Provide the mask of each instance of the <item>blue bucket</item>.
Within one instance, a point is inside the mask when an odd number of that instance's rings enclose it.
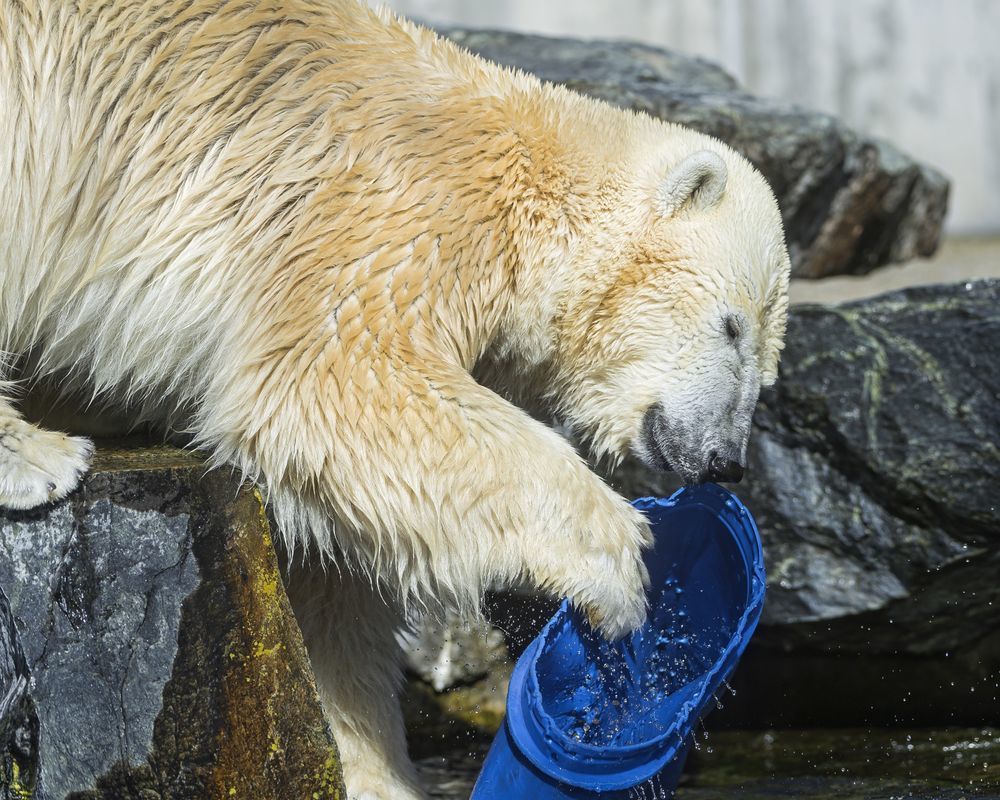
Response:
[[[472,794],[472,800],[554,800],[564,798],[599,798],[605,800],[672,797],[697,723],[735,667],[758,622],[764,598],[765,580],[761,540],[752,515],[734,495],[713,483],[681,489],[667,500],[646,498],[633,502],[650,520],[656,543],[645,559],[651,579],[649,618],[641,630],[612,644],[593,632],[583,617],[565,602],[519,659],[511,678],[505,720],[488,754]]]

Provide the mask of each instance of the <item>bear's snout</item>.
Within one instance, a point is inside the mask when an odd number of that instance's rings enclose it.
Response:
[[[737,483],[742,480],[745,468],[740,458],[743,443],[720,444],[705,452],[704,447],[706,436],[668,419],[661,404],[657,403],[645,411],[640,434],[634,448],[639,458],[649,467],[662,471],[676,471],[686,484],[703,483],[707,481]]]

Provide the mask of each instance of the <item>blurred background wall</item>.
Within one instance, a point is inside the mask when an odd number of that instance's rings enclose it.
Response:
[[[390,8],[431,23],[504,28],[572,37],[633,39],[705,57],[723,65],[754,93],[785,99],[837,115],[860,131],[888,138],[910,154],[943,170],[954,182],[947,230],[959,234],[1000,233],[1000,0],[542,0],[388,0]]]

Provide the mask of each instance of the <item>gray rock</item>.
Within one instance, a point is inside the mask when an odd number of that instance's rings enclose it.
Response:
[[[758,518],[768,563],[768,598],[745,676],[755,675],[747,692],[787,710],[777,721],[815,722],[817,713],[832,722],[859,722],[862,711],[907,721],[979,723],[1000,713],[996,675],[1000,673],[1000,299],[1000,280],[914,289],[838,307],[804,306],[792,309],[779,383],[764,395],[757,411],[746,480],[735,489]],[[615,477],[616,486],[632,496],[672,491],[673,481],[630,462]],[[837,682],[839,691],[833,695],[820,687],[821,678]]]
[[[1000,280],[911,289],[839,307],[803,306],[792,309],[779,383],[763,394],[756,415],[746,478],[737,490],[754,512],[766,541],[769,566],[769,595],[761,624],[768,626],[821,622],[875,611],[920,618],[919,629],[903,625],[890,636],[864,646],[920,653],[951,650],[977,640],[983,633],[982,619],[967,616],[994,597],[966,592],[951,599],[950,612],[938,607],[933,585],[952,582],[952,571],[983,569],[1000,557],[1000,364]],[[630,494],[670,491],[674,481],[631,464],[617,475],[617,485]],[[993,612],[1000,623],[1000,601]]]
[[[623,42],[558,39],[499,31],[481,31],[450,28],[441,32],[470,50],[496,62],[521,69],[621,107],[647,112],[655,117],[685,125],[722,139],[751,160],[769,180],[781,205],[795,276],[808,278],[865,273],[881,265],[933,254],[938,246],[948,199],[949,182],[936,170],[913,160],[885,141],[861,135],[830,116],[773,100],[755,97],[741,90],[736,81],[714,64],[647,46]]]
[[[38,759],[44,766],[40,787],[50,797],[60,797],[89,788],[118,761],[135,764],[151,749],[154,724],[177,649],[177,633],[182,604],[198,584],[197,564],[190,554],[189,515],[170,516],[113,505],[108,499],[100,499],[82,511],[77,520],[68,504],[57,507],[44,518],[13,518],[4,522],[1,535],[7,551],[0,565],[0,586],[11,587],[12,609],[26,633],[21,639],[33,681],[31,695],[39,714]]]
[[[40,800],[115,798],[340,797],[343,793],[336,750],[325,723],[298,629],[283,590],[260,497],[223,472],[205,474],[202,462],[166,447],[140,451],[102,451],[84,486],[63,504],[31,512],[0,512],[0,613],[0,746],[0,773],[9,789]]]

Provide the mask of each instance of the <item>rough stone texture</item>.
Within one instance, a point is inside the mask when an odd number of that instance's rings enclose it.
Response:
[[[750,96],[722,69],[708,62],[633,43],[558,39],[509,32],[442,29],[442,33],[488,59],[522,69],[585,94],[699,130],[722,139],[749,158],[769,180],[779,200],[785,222],[794,275],[807,278],[866,273],[879,266],[932,254],[938,246],[947,204],[949,183],[938,171],[910,159],[887,142],[859,135],[832,117],[773,100]]]
[[[897,720],[977,723],[1000,716],[1000,449],[1000,281],[911,289],[840,307],[804,306],[792,310],[780,378],[774,390],[765,393],[757,411],[746,479],[736,490],[756,516],[764,538],[768,569],[768,596],[758,634],[742,671],[747,693],[785,708],[768,719],[804,724],[810,714],[855,723],[860,709]],[[630,463],[616,475],[617,486],[630,495],[667,493],[674,487],[669,480]]]
[[[200,461],[177,451],[160,448],[140,451],[102,451],[84,486],[63,504],[31,512],[0,512],[0,585],[10,602],[0,596],[0,699],[0,710],[1,778],[6,778],[8,796],[41,800],[271,798],[278,800],[343,797],[336,749],[325,724],[301,638],[283,589],[260,496],[223,472],[207,473]]]

